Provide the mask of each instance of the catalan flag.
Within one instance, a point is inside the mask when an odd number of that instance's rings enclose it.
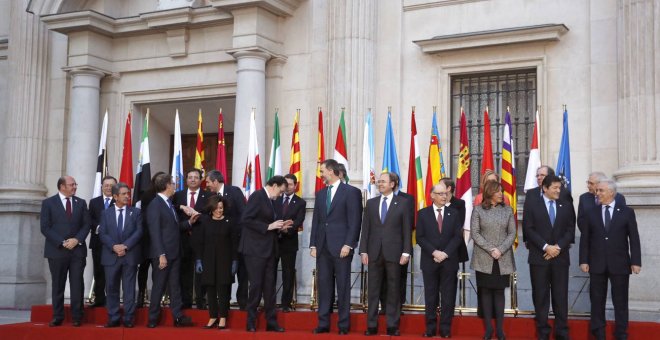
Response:
[[[321,162],[325,161],[324,141],[323,122],[323,116],[321,108],[319,106],[318,120],[317,143],[317,159],[316,174],[315,189],[315,193],[323,189],[325,185],[320,173],[320,168]]]
[[[502,155],[501,178],[501,182],[504,194],[509,200],[510,203],[513,210],[514,220],[516,224],[516,237],[514,241],[514,251],[518,245],[518,239],[517,226],[518,222],[517,213],[517,198],[515,160],[515,153],[513,141],[510,112],[508,106],[505,118],[505,122],[502,143]]]
[[[205,164],[206,166],[205,160],[203,139],[204,139],[203,133],[202,116],[202,112],[199,108],[198,116],[198,120],[197,139],[196,144],[195,155],[194,168],[202,170],[202,178],[204,178],[206,173],[205,172]],[[202,188],[206,187],[205,186],[205,181],[202,181]]]
[[[432,204],[430,193],[433,186],[438,183],[440,179],[444,178],[446,175],[443,158],[442,149],[440,145],[440,137],[436,119],[436,112],[434,108],[430,142],[428,154],[428,159],[425,191],[426,203],[428,205]]]
[[[290,162],[289,173],[294,175],[298,181],[296,192],[298,196],[302,197],[302,178],[301,155],[300,145],[299,128],[299,124],[300,110],[297,110],[294,119],[294,123],[292,135]]]

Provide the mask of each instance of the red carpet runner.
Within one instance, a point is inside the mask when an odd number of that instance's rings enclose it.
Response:
[[[63,326],[53,328],[47,327],[53,313],[50,305],[32,307],[31,322],[0,326],[0,340],[26,339],[48,340],[69,339],[91,339],[96,340],[113,339],[139,340],[156,339],[160,340],[179,339],[189,340],[196,339],[288,339],[364,339],[363,333],[366,328],[366,314],[358,311],[351,313],[352,330],[348,336],[338,336],[336,328],[336,313],[333,319],[333,328],[331,334],[313,335],[310,331],[317,326],[316,313],[307,311],[301,311],[289,313],[278,313],[279,324],[286,329],[285,333],[265,332],[265,323],[262,313],[258,325],[258,331],[254,333],[245,332],[246,312],[232,311],[228,323],[229,330],[206,330],[201,328],[208,320],[207,311],[187,310],[186,313],[193,318],[196,326],[188,328],[172,328],[172,318],[168,309],[163,309],[160,325],[154,329],[146,329],[147,317],[147,308],[140,309],[136,315],[135,328],[127,329],[122,327],[109,329],[102,328],[108,319],[105,308],[87,309],[83,326],[79,328],[71,327],[68,307],[66,312],[67,318]],[[483,328],[481,320],[474,316],[458,316],[453,319],[452,339],[480,339],[483,334]],[[506,317],[504,326],[507,339],[535,339],[534,319],[525,317]],[[406,313],[402,318],[400,328],[402,336],[397,339],[420,339],[424,329],[424,319],[423,314]],[[646,339],[657,337],[660,332],[660,323],[630,322],[630,339]],[[569,324],[572,339],[588,339],[588,319],[572,319]],[[385,335],[385,322],[382,316],[379,322],[379,340]],[[608,323],[608,339],[612,333],[612,324]]]

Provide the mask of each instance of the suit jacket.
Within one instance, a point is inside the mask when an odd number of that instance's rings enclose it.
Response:
[[[582,233],[583,226],[586,222],[587,215],[596,205],[595,199],[595,195],[589,192],[587,192],[579,196],[579,201],[577,219],[577,224],[580,231]],[[615,207],[625,205],[627,204],[625,198],[621,193],[617,193],[615,197]]]
[[[461,244],[465,244],[463,237],[463,223],[461,223],[461,215],[456,209],[450,206],[444,209],[442,228],[442,232],[439,231],[436,217],[434,212],[435,206],[433,205],[422,209],[418,212],[417,233],[417,242],[421,248],[420,265],[420,269],[425,270],[432,270],[441,265],[447,264],[454,266],[458,269],[459,257],[459,248]],[[436,250],[444,251],[449,257],[441,263],[436,263],[433,259],[432,253]]]
[[[116,264],[119,258],[117,254],[113,252],[112,247],[117,244],[123,244],[128,247],[126,255],[122,257],[127,265],[139,265],[143,260],[141,245],[141,239],[143,232],[141,210],[134,207],[126,206],[123,215],[124,220],[123,225],[123,232],[119,233],[116,216],[115,207],[111,206],[103,211],[100,222],[99,233],[100,242],[102,242],[102,246],[101,264],[105,266],[110,266]]]
[[[158,258],[160,255],[165,254],[168,260],[177,259],[180,255],[180,237],[181,231],[190,229],[190,224],[186,221],[180,221],[175,217],[175,213],[158,194],[150,203],[147,209],[147,215],[150,244],[148,257],[152,259]]]
[[[97,229],[100,223],[102,213],[105,209],[104,201],[104,197],[105,196],[101,195],[90,200],[89,207],[89,212],[91,220],[90,231],[90,239],[89,248],[92,249],[100,248],[102,244],[98,234],[98,230]],[[115,199],[110,199],[109,207],[115,203]]]
[[[297,252],[299,248],[298,243],[298,228],[303,226],[306,212],[306,201],[295,194],[291,198],[285,213],[283,207],[283,196],[278,197],[273,203],[274,206],[279,219],[286,220],[292,219],[293,223],[292,227],[283,232],[279,232],[279,249],[280,253],[288,253]]]
[[[329,210],[326,209],[327,187],[317,192],[314,205],[314,209],[310,239],[310,247],[316,247],[318,252],[322,251],[327,244],[328,250],[331,255],[338,258],[342,247],[346,244],[353,249],[357,247],[358,240],[360,233],[362,213],[361,192],[356,188],[341,182],[338,186]]]
[[[403,253],[412,254],[412,233],[410,200],[404,197],[397,195],[393,195],[387,211],[384,223],[381,222],[380,212],[381,196],[374,197],[367,201],[363,216],[359,252],[368,254],[369,258],[374,262],[382,252],[385,261],[398,263]]]
[[[70,256],[83,257],[87,257],[87,249],[85,242],[90,229],[90,219],[86,201],[76,196],[71,196],[72,214],[71,219],[66,215],[66,211],[58,193],[44,200],[43,199],[40,216],[40,223],[41,233],[45,236],[46,240],[44,248],[44,257],[51,259],[65,258]],[[80,244],[70,251],[62,246],[63,241],[70,238],[76,238]]]
[[[523,218],[523,231],[528,243],[529,250],[528,259],[528,264],[539,265],[548,265],[555,263],[568,266],[570,262],[569,250],[570,244],[574,242],[575,230],[575,211],[572,203],[560,200],[555,201],[555,222],[553,226],[550,222],[550,217],[543,199],[537,199],[527,206],[529,210],[525,210]],[[551,245],[557,244],[561,249],[560,255],[550,260],[543,259],[545,252],[542,247],[546,244]]]
[[[278,218],[273,203],[269,198],[265,188],[255,192],[249,197],[247,205],[244,211],[242,220],[243,226],[238,250],[241,254],[264,258],[268,258],[277,254],[277,246],[278,232],[275,230],[268,230],[268,226]]]
[[[185,221],[189,220],[190,216],[186,215],[179,207],[181,205],[188,206],[188,188],[175,192],[175,193],[172,199],[172,203],[177,211],[178,215],[180,221]],[[207,212],[203,211],[206,206],[208,198],[211,194],[211,193],[200,188],[197,192],[195,199],[195,204],[194,209],[202,214]]]
[[[223,196],[229,203],[229,209],[227,212],[227,207],[225,207],[225,213],[227,217],[236,221],[237,222],[233,224],[240,236],[242,229],[242,220],[243,212],[246,206],[246,200],[242,190],[235,186],[227,185],[226,182],[223,186]]]
[[[459,224],[463,227],[464,226],[466,213],[465,201],[452,195],[449,206],[456,210],[458,214],[458,220]],[[461,239],[464,241],[459,245],[458,254],[458,262],[466,262],[469,258],[466,242],[463,240],[463,236],[461,234]]]
[[[525,200],[523,208],[523,217],[527,210],[537,202],[539,201],[544,202],[541,196],[542,191],[540,186],[528,190],[525,195]],[[559,200],[572,204],[573,200],[572,196],[568,190],[562,185],[560,193]],[[527,246],[528,239],[523,229],[523,241]],[[574,240],[571,242],[574,243]]]
[[[615,204],[609,231],[605,231],[601,206],[595,206],[588,212],[584,221],[580,244],[580,264],[589,264],[589,273],[600,274],[608,273],[616,275],[631,274],[631,265],[641,266],[641,246],[634,209],[624,205]]]

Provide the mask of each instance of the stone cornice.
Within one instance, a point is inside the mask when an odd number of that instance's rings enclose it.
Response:
[[[265,9],[274,14],[283,17],[292,16],[295,11],[301,3],[301,0],[209,0],[213,7],[230,12],[236,9],[252,7],[259,7]]]
[[[6,60],[8,57],[8,38],[0,37],[0,60]]]
[[[542,25],[501,29],[441,36],[437,36],[430,39],[413,41],[421,48],[423,52],[429,54],[435,54],[444,52],[469,49],[512,44],[559,41],[562,35],[570,30],[563,24],[547,24]]]
[[[91,74],[96,75],[100,77],[109,76],[117,76],[109,71],[98,68],[93,66],[86,65],[84,66],[74,66],[64,67],[61,69],[71,75],[78,74]]]

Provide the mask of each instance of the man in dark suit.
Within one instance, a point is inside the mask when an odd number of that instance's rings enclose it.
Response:
[[[69,278],[71,306],[71,310],[74,327],[79,327],[82,323],[84,287],[83,273],[86,262],[87,250],[85,243],[91,224],[86,202],[75,195],[78,185],[72,176],[63,176],[57,181],[58,193],[46,199],[42,203],[40,218],[41,233],[45,236],[44,257],[48,259],[49,268],[51,273],[52,287],[53,319],[48,325],[52,327],[61,325],[64,319],[64,296],[67,274]]]
[[[455,183],[450,177],[446,177],[439,180],[444,184],[446,188],[446,199],[447,203],[445,205],[452,208],[458,212],[458,220],[461,225],[464,226],[466,213],[465,201],[461,199],[454,196]],[[459,244],[458,255],[458,259],[459,263],[463,263],[469,259],[466,243],[465,240]]]
[[[641,248],[639,234],[634,210],[615,201],[616,191],[616,185],[613,180],[607,179],[599,182],[596,187],[596,194],[601,205],[595,207],[587,213],[580,241],[580,267],[582,271],[590,273],[590,289],[591,311],[590,330],[597,339],[605,339],[605,308],[607,296],[608,279],[611,286],[612,299],[615,317],[615,339],[627,339],[628,317],[628,302],[629,280],[631,273],[639,274],[641,270]]]
[[[287,183],[284,177],[277,175],[269,179],[264,188],[255,192],[249,197],[247,205],[244,211],[243,220],[244,225],[239,245],[238,251],[243,254],[248,269],[249,287],[246,330],[251,333],[256,331],[257,308],[263,296],[265,313],[267,324],[266,331],[282,332],[285,330],[277,323],[276,308],[276,272],[278,237],[278,232],[284,229],[290,229],[293,224],[280,219],[272,202],[279,197],[285,189]]]
[[[138,265],[142,262],[141,237],[143,233],[141,213],[139,209],[129,206],[130,196],[130,188],[124,183],[117,183],[110,188],[115,204],[104,211],[101,216],[98,234],[102,245],[102,264],[106,272],[107,284],[107,301],[108,321],[105,327],[118,327],[120,323],[120,282],[123,289],[124,313],[124,326],[132,329],[135,309],[135,285]]]
[[[296,278],[296,271],[295,267],[298,248],[298,232],[302,229],[306,211],[306,201],[295,194],[299,182],[294,174],[288,174],[284,176],[287,183],[283,195],[279,197],[273,202],[276,210],[281,219],[288,222],[292,227],[280,230],[278,234],[278,259],[281,263],[282,273],[282,286],[281,303],[282,311],[286,313],[291,310],[294,291],[294,282]],[[277,269],[277,262],[275,266]]]
[[[183,309],[191,308],[193,300],[193,288],[195,295],[195,303],[198,309],[205,309],[205,292],[201,284],[201,275],[194,271],[195,263],[193,249],[193,234],[197,231],[194,224],[192,230],[183,231],[181,234],[182,253],[181,264],[181,274],[180,278],[181,282]],[[202,179],[202,170],[194,168],[190,170],[186,173],[186,183],[187,189],[177,191],[174,195],[172,200],[174,205],[178,212],[179,220],[184,221],[189,219],[188,213],[190,208],[198,212],[202,212],[210,194],[200,188]]]
[[[451,326],[456,298],[459,245],[463,242],[463,226],[459,212],[450,206],[446,206],[447,200],[447,186],[441,181],[431,189],[432,205],[419,211],[416,229],[417,233],[417,242],[421,248],[420,265],[423,276],[425,300],[425,309],[426,329],[423,337],[432,337],[436,335],[437,323],[437,310],[440,295],[442,301],[440,312],[439,333],[442,338],[451,338]]]
[[[105,176],[102,180],[102,195],[101,195],[90,200],[89,207],[91,222],[90,228],[91,232],[89,248],[92,250],[94,286],[94,303],[89,307],[99,307],[104,306],[106,301],[105,282],[105,273],[103,265],[101,264],[102,244],[99,238],[98,232],[101,216],[103,211],[115,203],[112,194],[112,187],[118,182],[113,176]]]
[[[568,288],[570,257],[569,253],[570,245],[574,238],[575,230],[575,213],[572,203],[560,200],[560,194],[562,183],[560,178],[554,175],[549,175],[544,178],[542,185],[544,194],[542,200],[535,200],[529,206],[529,210],[525,210],[523,221],[523,229],[527,239],[529,251],[528,258],[532,288],[537,334],[538,339],[549,339],[551,330],[548,320],[550,297],[552,298],[552,309],[555,316],[554,331],[556,339],[569,339],[569,333],[567,320],[568,314]]]
[[[170,306],[174,320],[174,327],[192,326],[191,318],[182,313],[182,304],[180,280],[181,252],[181,245],[180,238],[181,230],[188,230],[197,220],[200,214],[193,214],[188,221],[179,221],[176,211],[169,198],[174,194],[175,187],[171,174],[160,174],[154,179],[154,189],[158,192],[157,197],[151,201],[147,210],[147,215],[150,240],[149,258],[151,259],[153,268],[152,277],[153,284],[150,300],[148,328],[153,328],[157,326],[160,313],[160,302],[167,286],[170,297]]]
[[[376,335],[378,326],[378,306],[379,300],[386,300],[387,335],[399,336],[400,307],[401,266],[408,263],[412,249],[412,234],[410,201],[404,197],[394,195],[393,188],[398,188],[398,184],[392,173],[386,172],[381,174],[377,183],[381,196],[369,199],[364,210],[360,243],[360,252],[362,264],[368,267],[368,316],[366,336]],[[387,289],[385,297],[381,296],[382,281],[387,281]]]
[[[316,193],[310,241],[310,255],[316,259],[318,290],[318,326],[313,330],[315,334],[329,332],[330,324],[330,313],[333,303],[332,299],[336,282],[338,310],[338,328],[341,335],[349,334],[350,326],[350,276],[353,251],[357,244],[360,232],[362,209],[361,199],[349,185],[341,182],[339,176],[338,163],[332,159],[327,159],[321,163],[320,170],[322,178],[328,186]]]
[[[590,211],[601,204],[595,194],[596,188],[599,182],[608,178],[603,172],[592,172],[589,176],[587,182],[588,193],[587,192],[579,196],[579,201],[577,219],[577,225],[581,233],[587,216]],[[618,192],[615,196],[616,205],[626,205],[625,197]]]
[[[235,186],[226,185],[223,174],[217,170],[212,170],[207,173],[206,180],[207,189],[210,193],[214,193],[223,197],[229,201],[229,211],[226,217],[235,219],[240,221],[234,225],[240,238],[242,227],[241,219],[246,205],[245,197],[241,189]],[[239,264],[237,272],[237,278],[238,286],[236,292],[236,300],[239,306],[240,310],[246,310],[246,306],[248,301],[248,277],[246,264],[243,255],[239,253]]]

